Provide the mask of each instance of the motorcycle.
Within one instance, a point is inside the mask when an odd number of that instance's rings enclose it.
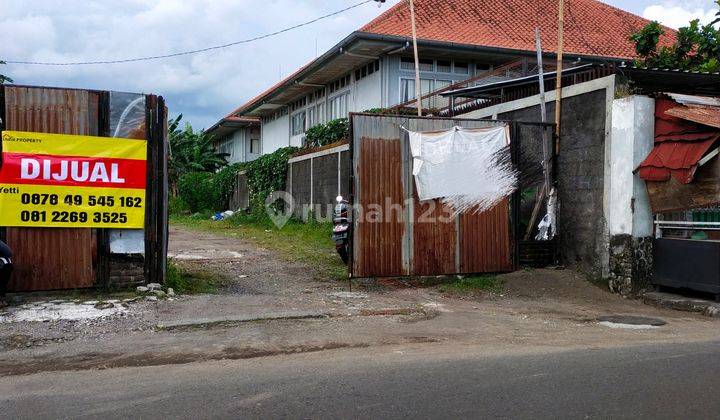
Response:
[[[336,250],[345,264],[349,262],[350,248],[351,218],[351,209],[348,201],[341,196],[336,197],[337,203],[334,208],[333,213],[333,229],[332,238],[335,243]]]

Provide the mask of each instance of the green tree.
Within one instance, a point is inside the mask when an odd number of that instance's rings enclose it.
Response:
[[[2,74],[0,74],[0,84],[8,83],[12,83],[15,81],[9,77]],[[0,65],[2,65],[6,64],[4,61],[0,60]]]
[[[227,153],[219,153],[214,150],[214,137],[201,130],[195,132],[190,124],[186,123],[183,129],[179,129],[183,114],[169,121],[168,132],[170,148],[169,171],[169,178],[174,191],[180,177],[190,172],[214,172],[227,165]]]
[[[717,18],[711,23],[707,25],[701,25],[697,19],[690,22],[688,26],[680,28],[677,33],[675,45],[659,47],[660,37],[664,34],[664,30],[658,22],[651,22],[639,31],[633,34],[629,39],[635,43],[635,48],[638,55],[636,62],[638,66],[679,69],[684,70],[712,72],[720,71],[720,30],[714,27],[720,20],[720,10],[716,14]],[[720,0],[716,0],[719,10],[720,6]]]

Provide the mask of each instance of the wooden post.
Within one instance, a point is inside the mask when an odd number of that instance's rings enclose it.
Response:
[[[556,82],[556,102],[555,113],[556,135],[559,140],[561,130],[561,115],[562,93],[562,78],[563,60],[564,38],[564,0],[559,0],[558,13],[558,36],[557,59]],[[556,153],[559,153],[560,142],[556,142]]]
[[[412,32],[413,44],[414,55],[415,69],[415,77],[417,108],[418,116],[422,116],[422,106],[421,91],[420,80],[419,59],[417,43],[417,34],[416,25],[414,4],[413,0],[409,0],[409,5],[410,11]]]
[[[535,33],[536,41],[536,48],[537,60],[539,83],[540,104],[541,114],[541,121],[545,123],[547,118],[546,111],[545,92],[544,75],[542,49],[540,32],[540,28],[536,27]]]

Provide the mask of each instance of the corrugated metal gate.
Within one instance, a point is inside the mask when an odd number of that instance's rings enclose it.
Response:
[[[4,239],[13,250],[15,270],[7,289],[14,292],[82,288],[107,285],[109,278],[110,253],[108,229],[66,228],[28,228],[0,227],[0,239]],[[109,99],[111,92],[43,87],[0,85],[0,129],[49,133],[100,136],[110,136],[109,129],[110,110]],[[150,282],[164,281],[167,243],[166,196],[166,111],[163,99],[152,95],[145,95],[145,120],[140,133],[128,137],[148,138],[148,173],[145,233],[145,278]]]
[[[451,218],[449,210],[437,200],[420,203],[415,190],[408,136],[403,127],[411,131],[437,131],[451,128],[456,125],[467,128],[478,128],[501,124],[509,124],[511,129],[511,148],[515,162],[519,162],[519,142],[517,125],[522,123],[482,120],[464,120],[351,114],[351,148],[353,168],[352,184],[353,188],[352,201],[355,207],[351,273],[353,277],[386,277],[416,275],[424,276],[463,273],[508,272],[517,268],[516,234],[519,199],[505,200],[494,208],[481,214],[464,214]]]
[[[98,258],[97,229],[50,228],[6,228],[6,241],[15,254],[15,272],[9,285],[10,291],[27,291],[89,287],[94,284],[96,277],[95,270]],[[98,136],[99,93],[80,90],[68,90],[41,88],[13,87],[4,87],[5,115],[4,127],[8,130]]]

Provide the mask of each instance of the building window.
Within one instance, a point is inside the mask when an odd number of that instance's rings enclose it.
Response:
[[[291,135],[299,135],[305,133],[305,127],[306,115],[305,111],[300,111],[302,112],[297,113],[292,116],[291,123]]]
[[[476,75],[479,75],[492,70],[493,66],[491,64],[477,63],[476,66]]]
[[[330,120],[341,118],[346,118],[348,111],[348,105],[349,93],[345,93],[332,98],[329,102],[329,114]]]
[[[318,124],[316,111],[315,107],[309,107],[307,110],[307,127],[310,128]]]
[[[449,98],[446,98],[439,95],[434,96],[434,101],[433,108],[444,108],[449,106]],[[436,80],[435,83],[434,90],[439,90],[447,87],[451,85],[453,81],[447,80]]]
[[[420,71],[432,72],[435,71],[434,62],[434,60],[430,59],[419,59]]]
[[[329,93],[332,93],[345,87],[349,85],[350,85],[351,80],[350,82],[351,75],[349,74],[329,84]]]
[[[403,70],[414,70],[415,68],[414,62],[414,58],[412,57],[401,57],[400,65],[400,69]]]
[[[453,82],[450,80],[439,80],[420,78],[421,96],[425,96],[434,91],[450,86]],[[400,103],[410,102],[416,98],[415,85],[414,79],[404,79],[400,79]],[[423,99],[422,104],[423,108],[436,108],[447,107],[449,103],[448,99],[436,95],[432,97]]]
[[[401,79],[400,82],[401,83],[400,90],[401,92],[400,103],[407,102],[416,98],[415,79]],[[434,79],[429,79],[421,78],[420,81],[421,93],[421,97],[433,91],[434,87]],[[422,106],[427,108],[430,104],[429,102],[430,98],[423,100]]]
[[[403,103],[407,102],[415,98],[415,79],[400,79],[400,91],[401,93],[400,98],[400,102]]]
[[[437,60],[437,72],[442,73],[451,73],[452,71],[452,62],[449,60]]]
[[[253,154],[259,154],[260,152],[260,139],[258,138],[252,138],[250,142],[250,153]]]
[[[469,74],[469,63],[465,62],[455,61],[454,66],[454,72],[457,74]]]
[[[323,123],[326,121],[325,104],[326,103],[318,103],[316,107],[317,112],[316,116],[317,120],[317,124]]]

